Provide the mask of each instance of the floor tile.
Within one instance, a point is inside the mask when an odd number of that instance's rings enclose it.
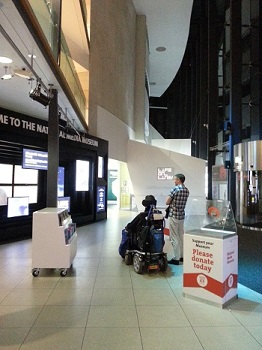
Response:
[[[170,287],[165,277],[161,274],[153,274],[155,275],[149,274],[139,275],[132,271],[131,274],[132,284],[134,289],[146,289],[157,288],[170,289]]]
[[[85,288],[89,289],[94,287],[94,285],[96,277],[94,276],[75,276],[77,277],[65,276],[67,277],[62,277],[58,282],[56,286],[56,288]]]
[[[1,301],[5,298],[6,298],[6,297],[12,290],[13,289],[6,288],[4,289],[0,288],[0,303],[1,305]]]
[[[203,349],[193,330],[189,327],[183,327],[175,328],[165,327],[164,329],[160,327],[156,328],[143,328],[142,326],[141,331],[143,350],[189,350],[203,350]]]
[[[118,289],[112,288],[95,288],[93,294],[91,304],[94,305],[121,305],[125,306],[131,305],[135,305],[134,296],[133,290],[130,288],[131,289],[123,288]]]
[[[187,318],[189,319],[192,326],[231,326],[236,326],[240,324],[237,319],[233,316],[231,312],[226,309],[222,309],[216,306],[210,305],[200,302],[199,304],[189,305],[187,304],[183,305],[183,310]]]
[[[84,334],[85,328],[65,328],[51,327],[49,328],[35,328],[31,329],[23,344],[19,349],[22,350],[81,350],[82,346],[82,341]]]
[[[240,326],[225,326],[221,327],[193,327],[199,340],[205,349],[220,350],[230,349],[231,350],[261,350],[262,348],[258,343],[249,333],[244,327]]]
[[[174,305],[178,304],[178,301],[172,290],[168,289],[157,288],[153,288],[151,289],[147,289],[146,291],[143,289],[134,289],[134,293],[136,304],[137,305]]]
[[[249,302],[241,300],[237,300],[239,301],[234,303],[230,306],[230,310],[233,316],[243,324],[243,325],[256,326],[262,325],[262,303],[258,303],[251,301]],[[262,326],[261,326],[261,330],[262,330]]]
[[[95,284],[95,288],[130,288],[132,287],[131,283],[131,279],[130,276],[98,276],[96,279]]]
[[[105,277],[112,276],[130,276],[130,272],[128,267],[127,269],[127,265],[123,263],[122,263],[113,267],[109,265],[103,266],[99,266],[97,272],[97,276],[107,276]]]
[[[48,305],[90,305],[93,292],[93,289],[81,288],[75,288],[71,289],[65,288],[55,288],[57,289],[53,290],[51,294],[46,303]]]
[[[31,275],[27,276],[15,287],[20,288],[40,288],[47,289],[54,288],[57,284],[60,278],[59,276],[47,276],[49,277],[42,276],[34,277]]]
[[[142,350],[141,339],[139,329],[134,327],[128,328],[113,328],[87,328],[86,333],[84,339],[83,346],[82,350],[100,350],[104,349],[109,350]]]
[[[34,289],[24,288],[22,289],[15,289],[9,293],[9,294],[1,303],[1,305],[21,305],[19,306],[26,305],[44,305],[47,301],[49,297],[53,290],[51,289]]]
[[[184,327],[189,326],[189,321],[188,321],[179,305],[171,305],[169,306],[137,306],[137,309],[139,324],[140,327],[158,327],[162,328],[167,327]]]
[[[138,327],[138,323],[136,311],[135,306],[113,306],[91,306],[88,318],[87,327]]]
[[[32,327],[32,326],[36,320],[42,309],[42,307],[36,306],[10,306],[0,305],[0,322],[1,328],[7,328],[13,327],[17,328],[22,327]]]
[[[0,349],[13,350],[18,350],[26,337],[30,329],[26,327],[22,328],[17,328],[11,327],[13,328],[0,328]]]
[[[245,327],[248,331],[256,340],[261,346],[262,348],[262,327],[261,325],[257,326],[248,326],[246,325]]]
[[[86,325],[89,308],[89,306],[67,305],[63,306],[59,305],[48,305],[43,308],[34,326],[38,328],[49,327],[64,327],[68,328],[75,327],[85,327]]]

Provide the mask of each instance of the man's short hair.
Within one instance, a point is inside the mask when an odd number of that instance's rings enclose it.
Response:
[[[175,177],[179,179],[183,184],[185,180],[185,176],[182,174],[176,174]]]

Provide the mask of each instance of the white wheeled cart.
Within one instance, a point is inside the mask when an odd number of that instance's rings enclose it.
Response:
[[[32,276],[38,276],[41,268],[59,268],[61,277],[67,275],[67,270],[72,264],[74,258],[75,258],[77,250],[77,235],[76,226],[72,221],[71,217],[66,209],[56,208],[45,208],[33,213],[32,249]]]

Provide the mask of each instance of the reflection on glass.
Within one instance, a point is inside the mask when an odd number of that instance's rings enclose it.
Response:
[[[185,229],[187,231],[193,230],[197,229],[212,232],[218,232],[228,234],[234,234],[237,232],[235,220],[233,211],[230,202],[225,200],[210,200],[195,198],[189,198],[186,208]]]

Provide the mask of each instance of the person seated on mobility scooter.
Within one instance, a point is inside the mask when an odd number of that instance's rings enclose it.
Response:
[[[143,198],[142,203],[142,204],[145,208],[144,211],[139,213],[132,221],[128,223],[124,229],[122,231],[122,239],[119,248],[119,253],[124,260],[125,258],[126,250],[131,250],[138,249],[137,242],[137,237],[138,231],[140,227],[145,225],[146,221],[146,217],[147,217],[150,210],[151,206],[156,206],[157,202],[154,196],[152,195],[146,195],[144,200]]]

